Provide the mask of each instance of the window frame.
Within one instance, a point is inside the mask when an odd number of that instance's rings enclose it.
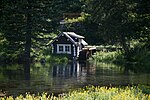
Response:
[[[71,51],[70,48],[71,50],[70,46],[66,45],[65,48],[65,52],[70,52]]]
[[[71,44],[57,44],[57,53],[60,54],[71,54]],[[63,47],[63,50],[61,51],[60,52],[60,47]],[[66,48],[67,48],[67,49],[66,50]]]
[[[63,46],[59,46],[58,49],[59,52],[63,52]]]

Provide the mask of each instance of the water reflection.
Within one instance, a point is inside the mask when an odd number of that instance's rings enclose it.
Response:
[[[79,63],[78,61],[74,62],[76,61],[72,62],[66,65],[58,65],[58,64],[53,66],[52,69],[53,77],[59,77],[66,78],[75,77],[79,77],[83,75],[84,76],[86,76],[88,74],[94,74],[95,72],[96,67],[93,65],[94,66],[90,66],[90,64],[86,62],[84,62],[80,63],[82,62]]]
[[[150,74],[148,73],[135,73],[134,70],[130,69],[130,66],[126,67],[121,66],[117,66],[113,64],[100,63],[94,62],[85,62],[73,61],[75,62],[70,62],[67,64],[43,64],[37,63],[32,66],[29,68],[25,69],[19,65],[0,67],[0,89],[3,89],[9,92],[9,94],[16,95],[21,93],[32,92],[30,93],[47,92],[55,92],[55,93],[68,91],[68,90],[77,88],[82,87],[86,85],[98,85],[103,86],[112,84],[113,85],[117,85],[122,86],[120,85],[137,84],[146,84],[150,85],[150,79],[149,81]]]

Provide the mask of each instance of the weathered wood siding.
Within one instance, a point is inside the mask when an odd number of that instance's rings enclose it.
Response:
[[[71,54],[66,54],[69,55],[70,58],[73,57],[74,52],[73,47],[73,43],[69,40],[71,39],[69,39],[65,36],[60,36],[60,37],[56,39],[53,43],[54,52],[52,53],[57,54],[57,44],[70,44],[71,46]]]

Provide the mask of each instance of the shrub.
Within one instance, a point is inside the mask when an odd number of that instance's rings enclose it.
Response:
[[[94,59],[99,62],[115,62],[119,61],[124,62],[123,55],[122,56],[121,52],[113,51],[115,52],[96,52],[96,54],[92,56],[93,58]]]
[[[1,100],[150,100],[150,94],[146,94],[142,93],[142,89],[141,91],[138,87],[130,87],[120,88],[108,87],[110,88],[106,87],[97,87],[91,86],[93,87],[87,87],[83,89],[76,90],[66,94],[58,95],[57,97],[52,95],[48,95],[47,93],[44,93],[40,95],[35,96],[34,94],[26,94],[25,98],[23,95],[17,96],[19,97],[13,98],[12,96],[6,97],[0,97]]]
[[[46,62],[55,63],[55,62],[60,63],[67,63],[69,60],[67,56],[68,55],[47,55],[49,56],[45,56]]]

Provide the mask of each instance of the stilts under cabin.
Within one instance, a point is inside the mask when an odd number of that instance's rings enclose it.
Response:
[[[92,47],[88,46],[88,43],[83,39],[86,37],[77,34],[73,32],[62,32],[51,42],[52,52],[53,54],[64,55],[62,54],[67,55],[68,55],[69,58],[84,60],[85,60],[91,56],[95,51],[96,53],[96,47]]]

